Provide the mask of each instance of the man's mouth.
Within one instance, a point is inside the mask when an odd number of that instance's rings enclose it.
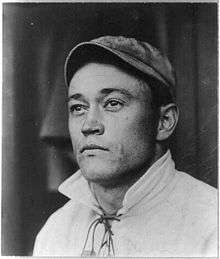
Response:
[[[101,150],[108,151],[108,147],[107,149],[106,147],[94,144],[86,144],[88,145],[84,145],[80,150],[80,153],[82,153],[87,150]]]

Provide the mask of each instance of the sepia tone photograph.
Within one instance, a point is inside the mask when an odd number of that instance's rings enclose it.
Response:
[[[3,24],[2,37],[3,41],[2,134],[2,181],[1,256],[92,257],[217,257],[219,252],[218,225],[218,165],[217,161],[218,143],[217,133],[218,129],[218,35],[217,2],[175,3],[149,2],[25,2],[2,2]]]

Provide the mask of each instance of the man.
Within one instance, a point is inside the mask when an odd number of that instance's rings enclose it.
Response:
[[[69,128],[73,149],[74,156],[80,169],[59,187],[59,191],[70,198],[69,202],[51,216],[37,237],[34,250],[34,255],[47,256],[146,256],[155,256],[159,257],[168,256],[217,256],[217,220],[216,201],[217,195],[215,189],[176,169],[169,150],[169,140],[176,126],[178,119],[178,109],[174,100],[175,81],[174,72],[167,58],[147,43],[138,41],[132,38],[105,36],[88,42],[82,43],[73,48],[67,59],[65,67],[65,78],[68,90]]]

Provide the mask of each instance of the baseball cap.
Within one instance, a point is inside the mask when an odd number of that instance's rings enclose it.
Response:
[[[166,87],[172,97],[174,95],[175,79],[175,74],[174,70],[167,57],[164,55],[157,49],[149,44],[150,43],[140,41],[134,38],[127,38],[123,36],[103,36],[92,40],[84,42],[78,44],[72,49],[67,57],[64,68],[64,72],[65,82],[68,87],[74,74],[79,67],[80,62],[78,61],[83,58],[85,62],[92,54],[93,57],[98,55],[102,55],[103,52],[114,56],[118,58],[129,65],[142,73],[160,81],[164,87]]]

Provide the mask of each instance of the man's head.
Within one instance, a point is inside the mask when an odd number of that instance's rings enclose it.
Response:
[[[132,178],[140,176],[162,153],[162,142],[166,141],[172,133],[176,125],[178,116],[176,107],[173,103],[173,99],[171,91],[171,85],[157,71],[151,70],[143,72],[132,59],[132,64],[124,61],[125,56],[121,57],[121,52],[117,52],[117,55],[101,47],[96,48],[96,46],[89,45],[83,47],[81,51],[72,52],[66,65],[66,81],[69,87],[69,129],[75,157],[80,168],[84,176],[87,180],[109,185],[121,184],[122,181],[130,181]],[[78,64],[74,66],[71,62],[75,53],[75,61]],[[159,59],[152,61],[157,65]],[[110,39],[113,41],[119,39],[114,37]],[[168,75],[167,78],[173,80],[172,76]],[[125,42],[128,39],[123,38]]]

